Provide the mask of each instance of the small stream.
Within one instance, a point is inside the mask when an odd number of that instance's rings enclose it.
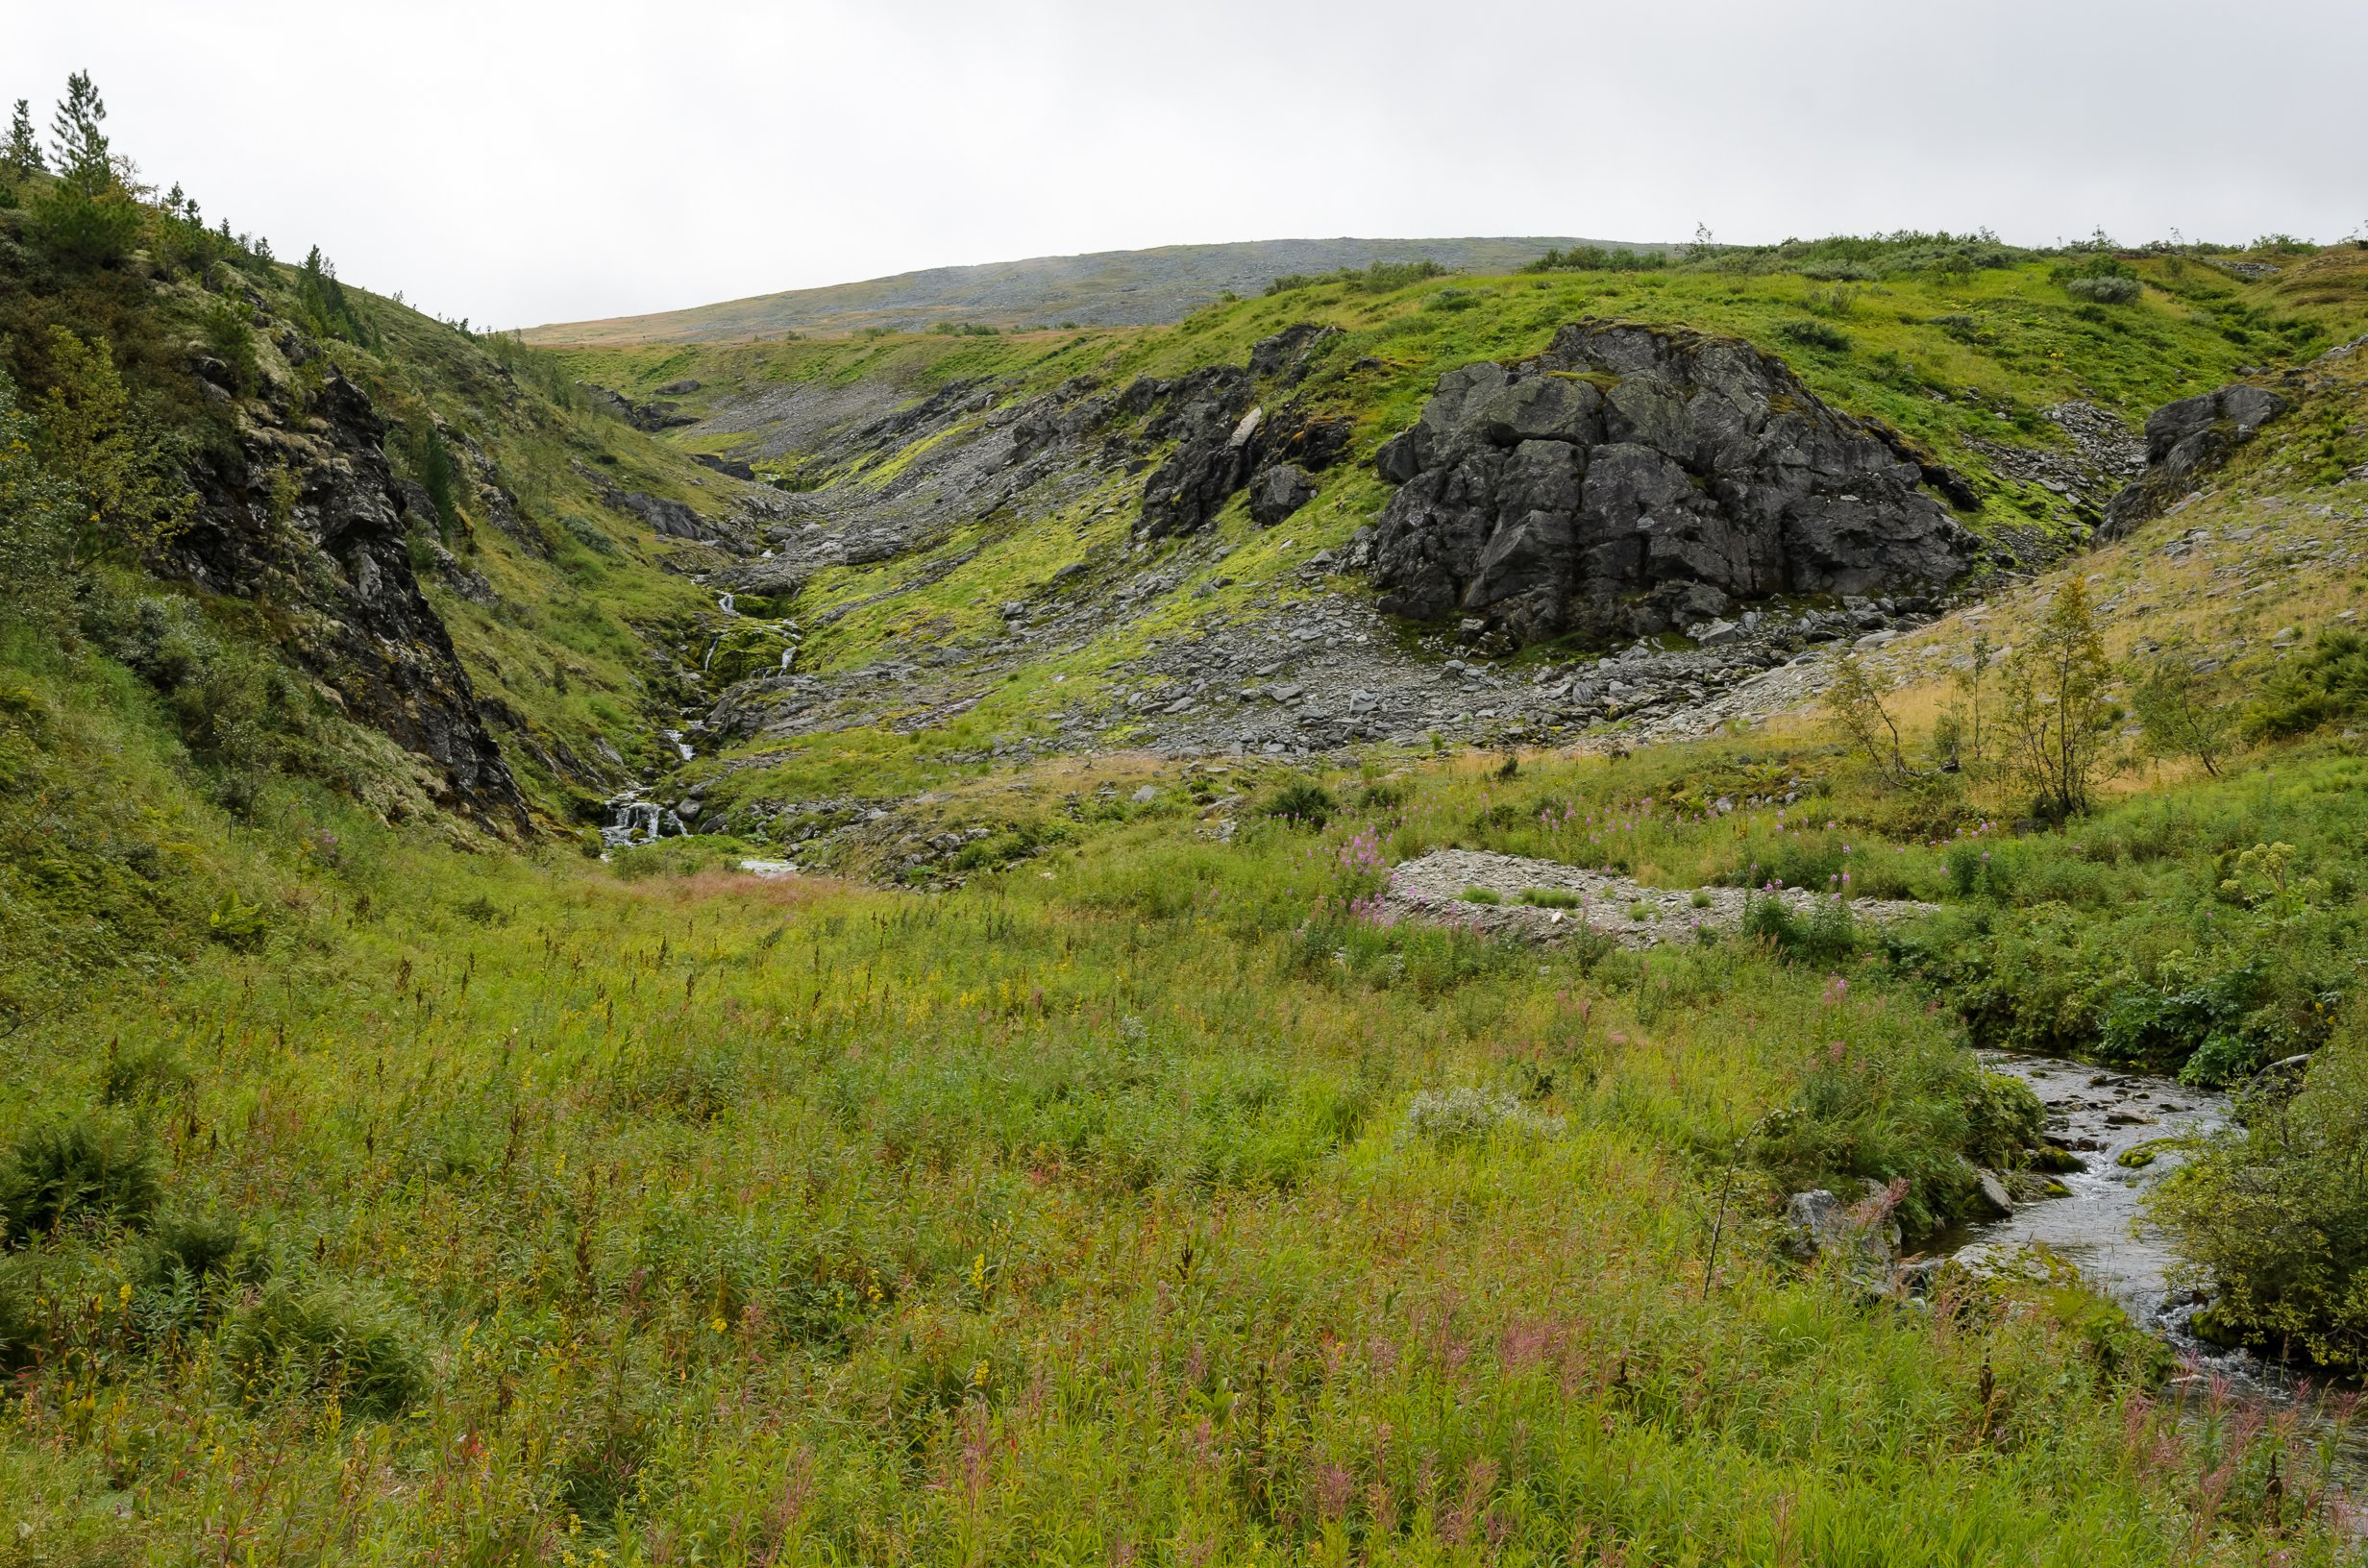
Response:
[[[2196,1336],[2189,1323],[2200,1303],[2170,1281],[2177,1258],[2168,1237],[2147,1220],[2143,1206],[2147,1192],[2183,1160],[2176,1141],[2224,1129],[2235,1119],[2227,1095],[2189,1088],[2168,1078],[2048,1058],[1984,1051],[1985,1066],[2028,1083],[2047,1109],[2049,1137],[2078,1154],[2087,1168],[2058,1177],[2069,1193],[2022,1205],[2005,1219],[1972,1226],[1944,1240],[1961,1262],[1978,1262],[2039,1245],[2076,1267],[2086,1284],[2118,1303],[2135,1322],[2162,1336],[2180,1355],[2185,1371],[2174,1381],[2171,1398],[2204,1394],[2222,1378],[2232,1397],[2283,1409],[2297,1405],[2296,1375],[2247,1352],[2222,1349]],[[2368,1491],[2368,1433],[2356,1426],[2341,1444],[2339,1466],[2355,1496]],[[2306,1426],[2321,1427],[2315,1409],[2304,1407]],[[2142,1164],[2121,1164],[2134,1150]]]

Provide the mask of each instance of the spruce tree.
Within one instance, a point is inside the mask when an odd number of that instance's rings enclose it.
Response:
[[[78,71],[69,76],[67,97],[58,105],[52,123],[54,153],[60,176],[86,195],[98,196],[115,182],[108,136],[100,130],[108,110],[88,73]]]
[[[0,154],[0,163],[4,163],[10,173],[19,179],[45,170],[46,166],[30,116],[28,100],[20,98],[15,103],[5,152]]]

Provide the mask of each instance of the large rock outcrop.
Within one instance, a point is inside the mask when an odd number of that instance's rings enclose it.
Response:
[[[480,712],[472,685],[446,629],[414,576],[401,514],[405,500],[383,455],[384,426],[361,389],[332,373],[300,419],[275,407],[271,423],[246,425],[235,450],[208,453],[189,474],[200,502],[161,564],[206,591],[253,602],[287,651],[337,696],[348,717],[373,727],[430,763],[440,777],[442,803],[506,832],[525,832],[531,824],[527,805]]]
[[[1256,400],[1262,381],[1281,391],[1296,386],[1328,344],[1342,335],[1337,329],[1300,323],[1253,345],[1247,369],[1227,365],[1201,368],[1172,382],[1140,380],[1118,398],[1118,409],[1134,414],[1157,410],[1143,428],[1146,440],[1178,444],[1147,483],[1137,533],[1146,539],[1194,532],[1208,525],[1235,495],[1250,487],[1252,516],[1262,526],[1273,526],[1314,497],[1317,475],[1342,456],[1354,431],[1351,420],[1320,414],[1294,402],[1272,410]]]
[[[1974,541],[1924,489],[1919,464],[1886,431],[1826,406],[1779,360],[1739,340],[1627,325],[1585,322],[1564,327],[1545,353],[1518,364],[1473,363],[1443,376],[1417,425],[1382,447],[1375,462],[1399,486],[1369,540],[1370,562],[1386,611],[1417,620],[1474,617],[1519,643],[1577,633],[1602,638],[1655,633],[1730,612],[1740,601],[1789,594],[1887,594],[1925,590],[1958,577],[1974,559]]]
[[[2099,539],[2119,538],[2194,490],[2205,476],[2225,464],[2232,453],[2291,405],[2287,399],[2264,387],[2236,383],[2163,405],[2148,418],[2145,429],[2147,468],[2111,499],[2098,531]]]

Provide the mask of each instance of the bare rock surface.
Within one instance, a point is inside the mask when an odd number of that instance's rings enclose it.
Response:
[[[1738,339],[1616,323],[1580,322],[1562,328],[1545,353],[1512,365],[1483,360],[1444,375],[1417,425],[1382,448],[1375,464],[1401,486],[1376,527],[1370,566],[1386,610],[1418,621],[1478,618],[1518,645],[1577,633],[1596,640],[1661,633],[1783,595],[1922,592],[1956,580],[1975,560],[1974,540],[1922,486],[1929,477],[1954,493],[1945,469],[1918,460],[1897,436],[1823,404],[1780,359]]]
[[[1796,888],[1756,894],[1739,888],[1714,887],[1690,891],[1648,887],[1630,878],[1549,861],[1468,849],[1443,849],[1394,867],[1385,897],[1388,905],[1409,916],[1458,922],[1481,931],[1542,941],[1566,940],[1587,929],[1607,935],[1626,947],[1642,948],[1697,939],[1702,931],[1731,932],[1740,928],[1749,896],[1774,896],[1796,915],[1808,915],[1825,901],[1825,896]],[[1852,916],[1862,920],[1884,924],[1936,913],[1938,907],[1913,900],[1851,899]],[[1517,902],[1522,894],[1536,891],[1575,895],[1582,901],[1575,908],[1549,908]],[[1502,903],[1472,902],[1465,894],[1475,888],[1498,894]]]

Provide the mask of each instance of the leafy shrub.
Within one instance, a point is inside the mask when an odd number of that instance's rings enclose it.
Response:
[[[1821,260],[1805,263],[1796,269],[1801,276],[1822,282],[1876,282],[1880,275],[1872,268],[1862,263],[1843,260]]]
[[[2027,1153],[2043,1147],[2044,1106],[2028,1083],[2005,1074],[1982,1071],[1965,1104],[1967,1130],[1963,1151],[1978,1164],[2004,1169],[2019,1163]]]
[[[244,902],[234,890],[225,890],[208,918],[208,934],[214,941],[236,951],[253,952],[259,948],[270,928],[270,912],[265,906]]]
[[[253,392],[259,379],[259,367],[252,331],[253,307],[244,301],[226,293],[215,298],[203,314],[202,326],[209,348],[230,370],[235,389],[242,394]]]
[[[1282,820],[1295,826],[1320,830],[1328,823],[1339,805],[1333,796],[1320,785],[1301,778],[1278,788],[1268,799],[1261,813],[1266,818]]]
[[[1800,347],[1835,353],[1847,352],[1852,346],[1852,340],[1847,333],[1838,329],[1813,319],[1802,318],[1782,323],[1777,329],[1778,334],[1786,340]]]
[[[1818,899],[1807,916],[1796,913],[1784,898],[1771,894],[1748,894],[1740,929],[1745,939],[1764,941],[1791,958],[1817,965],[1836,964],[1856,952],[1858,940],[1855,918],[1847,901],[1837,896]]]
[[[0,1373],[14,1373],[32,1362],[45,1344],[47,1336],[35,1285],[24,1277],[26,1270],[16,1255],[0,1252]]]
[[[2368,1037],[2356,1011],[2338,1039],[2317,1053],[2299,1091],[2284,1105],[2258,1099],[2245,1107],[2244,1125],[2225,1130],[2164,1180],[2150,1199],[2154,1216],[2170,1231],[2183,1259],[2211,1282],[2217,1295],[2199,1325],[2224,1337],[2286,1353],[2299,1352],[2331,1368],[2355,1372],[2368,1368],[2368,1179],[2359,1152],[2368,1146]]]
[[[159,1187],[152,1151],[128,1129],[88,1117],[69,1122],[37,1125],[20,1134],[0,1175],[0,1238],[16,1241],[49,1232],[70,1220],[86,1219],[126,1226],[139,1226],[157,1204]]]
[[[2064,285],[2067,292],[2076,298],[2102,305],[2124,305],[2135,303],[2142,293],[2142,286],[2136,279],[2116,277],[2084,277],[2069,280]]]
[[[425,1363],[384,1310],[349,1292],[325,1289],[304,1292],[284,1284],[275,1284],[251,1307],[234,1318],[221,1338],[222,1366],[235,1393],[251,1403],[273,1397],[334,1399],[346,1409],[367,1416],[390,1417],[401,1413],[426,1391]]]
[[[1908,1234],[1923,1234],[1970,1211],[1978,1181],[1968,1161],[1970,1110],[1986,1096],[1977,1069],[1952,1060],[1945,1045],[1903,1041],[1881,1047],[1835,1043],[1813,1054],[1792,1103],[1763,1118],[1750,1138],[1750,1159],[1787,1190],[1822,1188],[1846,1193],[1859,1184],[1906,1183],[1897,1213]]]
[[[100,1087],[102,1098],[111,1106],[144,1105],[180,1093],[190,1084],[189,1070],[176,1049],[166,1041],[151,1041],[125,1047],[111,1041],[102,1069]]]
[[[1392,810],[1404,805],[1411,796],[1410,788],[1402,781],[1384,780],[1367,784],[1359,796],[1360,804],[1369,810]]]
[[[1511,801],[1497,801],[1476,813],[1471,821],[1474,832],[1503,831],[1526,824],[1532,815],[1522,807]]]

